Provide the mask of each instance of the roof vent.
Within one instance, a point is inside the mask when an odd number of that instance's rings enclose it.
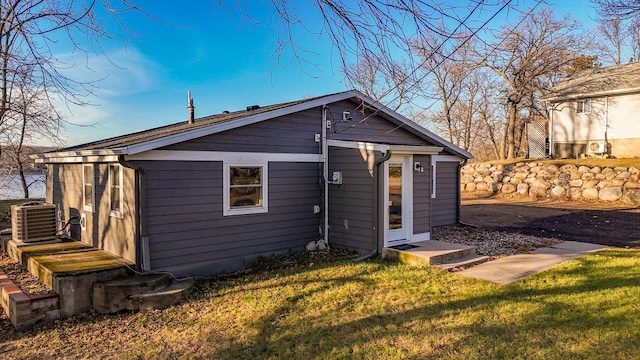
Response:
[[[225,110],[221,113],[226,114],[228,114],[231,113],[227,110]]]
[[[258,105],[251,105],[253,106],[248,106],[246,107],[246,111],[250,111],[259,109],[261,107]]]

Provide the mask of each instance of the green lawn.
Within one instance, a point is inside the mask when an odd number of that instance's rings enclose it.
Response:
[[[196,290],[188,302],[164,310],[113,315],[84,315],[24,333],[16,333],[7,329],[8,320],[3,319],[0,346],[2,358],[98,357],[115,358],[183,358],[257,359],[268,358],[304,359],[379,358],[494,359],[640,359],[640,264],[638,251],[616,249],[601,252],[567,262],[553,269],[507,286],[469,279],[433,268],[416,268],[401,264],[377,260],[358,263],[342,260],[250,274],[224,279],[200,279]]]

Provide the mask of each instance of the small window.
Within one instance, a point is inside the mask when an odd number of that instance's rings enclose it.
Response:
[[[83,164],[83,210],[85,211],[94,212],[95,194],[94,190],[95,186],[94,168],[93,164]]]
[[[123,218],[123,175],[122,166],[113,164],[109,166],[109,188],[110,210],[110,214],[111,216]]]
[[[229,165],[225,167],[224,182],[224,215],[249,214],[267,212],[267,188],[266,184],[267,174],[267,167],[265,163],[258,165]]]
[[[576,106],[576,112],[579,113],[590,113],[591,111],[591,99],[586,99],[582,100],[578,100]]]

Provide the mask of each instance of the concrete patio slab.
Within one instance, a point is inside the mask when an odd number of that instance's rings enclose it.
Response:
[[[508,284],[531,275],[553,267],[565,261],[583,256],[589,253],[601,250],[607,248],[607,246],[570,241],[566,241],[549,248],[542,248],[536,249],[532,254],[519,254],[502,258],[484,263],[456,273],[456,274],[472,278],[485,280],[500,284]]]

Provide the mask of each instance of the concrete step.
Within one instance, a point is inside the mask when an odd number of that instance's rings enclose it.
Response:
[[[445,270],[453,271],[465,269],[488,261],[490,257],[479,255],[474,254],[463,257],[450,260],[440,264],[432,265],[443,269]]]
[[[476,247],[470,247],[468,248],[460,249],[453,251],[448,252],[437,255],[431,257],[430,262],[431,265],[440,264],[450,261],[475,255],[476,253]]]
[[[137,302],[131,297],[141,294],[156,290],[165,288],[171,284],[171,277],[167,274],[161,273],[159,274],[141,274],[121,277],[111,280],[95,283],[93,289],[93,297],[92,305],[95,311],[99,313],[115,313],[124,310],[137,310]]]
[[[382,258],[394,259],[412,265],[433,265],[443,263],[451,260],[468,256],[475,255],[475,247],[466,245],[449,243],[435,240],[426,241],[412,244],[412,248],[401,250],[390,248],[384,248],[382,254]]]
[[[131,298],[136,308],[142,310],[162,309],[181,302],[192,292],[194,285],[194,278],[185,278],[187,279],[176,280],[172,280],[169,286],[144,293],[133,295]]]

